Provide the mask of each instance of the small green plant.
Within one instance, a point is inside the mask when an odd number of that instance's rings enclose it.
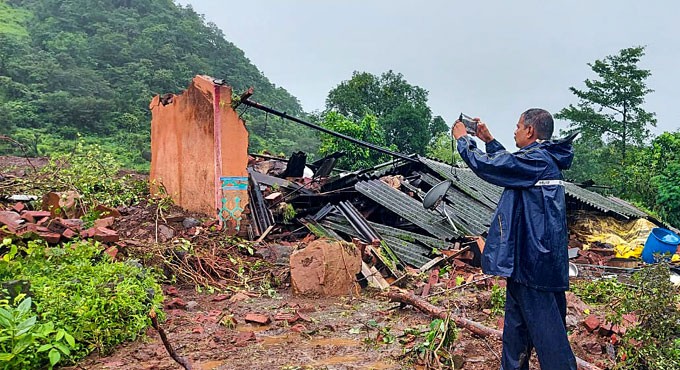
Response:
[[[63,356],[69,356],[76,345],[74,337],[61,328],[55,330],[53,322],[37,323],[37,317],[32,309],[32,298],[21,296],[17,297],[20,302],[15,308],[5,303],[0,305],[0,367],[4,369],[37,368],[48,366],[50,370],[55,365],[60,362]]]
[[[446,320],[436,319],[431,322],[428,330],[422,333],[422,341],[410,349],[406,354],[414,356],[416,362],[424,364],[427,369],[454,368],[452,352],[454,348],[454,343],[458,335],[458,330],[453,323],[447,318]]]
[[[618,299],[630,295],[630,288],[627,287],[614,278],[608,278],[591,281],[579,281],[572,284],[571,289],[574,293],[576,295],[586,303],[595,305],[600,304],[607,304],[611,303],[613,299]]]
[[[498,315],[503,314],[506,300],[506,289],[498,285],[493,285],[491,290],[490,303],[490,308],[493,315]]]
[[[284,223],[288,223],[295,218],[296,214],[297,214],[295,210],[291,204],[287,204],[284,210],[283,215],[283,219]]]

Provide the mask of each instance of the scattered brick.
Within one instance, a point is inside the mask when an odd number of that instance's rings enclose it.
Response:
[[[62,237],[63,236],[68,239],[72,239],[79,235],[74,231],[70,229],[66,228],[62,233]]]
[[[19,214],[9,211],[0,211],[0,225],[6,225],[10,231],[14,233],[19,226],[25,221],[21,219]]]
[[[229,297],[228,295],[224,294],[219,294],[211,299],[213,300],[211,301],[216,302],[220,302],[228,299]]]
[[[34,219],[38,219],[51,216],[51,213],[48,211],[24,211],[22,214],[22,216],[27,215],[33,217]]]
[[[293,331],[299,333],[301,333],[307,330],[305,326],[301,324],[296,324],[290,328],[292,332]]]
[[[181,298],[174,298],[164,306],[168,309],[185,309],[187,305]]]
[[[112,260],[116,260],[115,259],[119,250],[114,246],[112,246],[108,248],[103,252],[110,256]]]
[[[300,316],[296,314],[286,313],[279,313],[275,315],[274,320],[277,321],[285,321],[291,324],[299,320]]]
[[[97,212],[99,212],[101,218],[107,218],[109,217],[118,218],[122,217],[121,213],[117,209],[100,204],[93,209]]]
[[[166,294],[170,296],[178,296],[179,292],[177,288],[173,286],[171,286],[166,289]]]
[[[103,227],[96,227],[95,229],[94,238],[95,240],[106,243],[116,243],[119,239],[119,235],[113,230]]]
[[[602,324],[598,330],[598,334],[602,336],[610,336],[612,333],[612,329],[613,325],[610,323],[604,323],[606,324]]]
[[[600,325],[600,320],[594,315],[590,315],[585,319],[583,323],[586,328],[589,332],[592,332],[597,329]]]
[[[603,350],[602,345],[596,342],[587,342],[582,344],[583,349],[589,353],[591,354],[598,355],[603,353]]]
[[[23,202],[17,202],[12,208],[15,212],[20,213],[27,208],[26,207]]]
[[[240,332],[237,336],[233,341],[237,347],[241,347],[245,346],[250,342],[254,342],[256,341],[256,337],[254,332],[250,331],[245,331],[247,332]]]
[[[61,223],[70,229],[71,229],[78,232],[82,230],[84,223],[84,221],[80,219],[58,219]]]
[[[251,313],[250,313],[246,315],[245,320],[247,322],[263,325],[269,324],[272,320],[266,315]]]
[[[104,218],[101,218],[94,221],[94,227],[100,227],[107,228],[111,227],[114,223],[114,218],[112,217],[108,217]]]
[[[47,242],[51,244],[55,244],[59,242],[61,238],[61,234],[51,232],[47,231],[47,232],[44,231],[40,232],[39,230],[38,235]]]

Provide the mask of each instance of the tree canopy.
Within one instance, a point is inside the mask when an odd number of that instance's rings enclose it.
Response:
[[[640,69],[637,65],[644,54],[644,47],[632,47],[620,51],[618,55],[610,56],[588,64],[598,76],[597,80],[585,79],[586,90],[580,90],[574,87],[569,88],[580,100],[577,106],[571,104],[557,113],[556,118],[569,120],[572,128],[582,131],[585,136],[602,138],[608,142],[614,143],[619,149],[621,163],[626,163],[626,152],[629,145],[640,145],[649,135],[649,126],[656,126],[656,121],[654,113],[647,112],[642,107],[646,95],[653,91],[646,86],[646,80],[652,73],[648,70]]]
[[[342,82],[329,92],[326,102],[326,110],[337,112],[351,120],[359,121],[367,114],[375,116],[379,125],[384,132],[386,144],[395,146],[399,152],[425,154],[428,146],[438,134],[447,130],[447,126],[443,119],[438,116],[433,118],[431,109],[427,104],[428,92],[423,88],[409,84],[400,73],[396,73],[390,70],[378,76],[365,72],[355,71],[350,79]]]

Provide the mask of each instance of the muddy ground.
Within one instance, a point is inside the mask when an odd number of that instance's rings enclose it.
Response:
[[[181,289],[173,296],[168,293],[168,304],[178,298],[186,303],[186,308],[166,309],[167,321],[162,324],[178,353],[188,358],[196,369],[397,369],[418,368],[408,356],[403,356],[405,349],[419,340],[404,333],[407,329],[425,330],[431,319],[410,307],[399,310],[399,303],[391,303],[374,293],[351,297],[329,298],[309,298],[295,297],[284,291],[256,296],[233,302],[221,294],[201,294],[189,289]],[[77,366],[82,369],[182,369],[168,355],[157,333],[152,329],[147,332],[148,337],[119,347],[111,356],[100,358],[94,354]],[[495,340],[484,340],[471,337],[462,331],[454,352],[465,360],[464,369],[484,369],[499,368],[500,343]],[[267,315],[273,319],[284,314],[294,319],[297,312],[301,318],[289,323],[285,320],[277,320],[265,325],[246,323],[244,319],[249,312]]]
[[[165,286],[167,319],[162,325],[178,354],[187,358],[195,369],[208,370],[247,369],[324,369],[333,370],[356,369],[426,369],[411,350],[424,339],[412,333],[426,331],[432,319],[410,307],[400,308],[399,303],[391,303],[375,292],[362,292],[360,296],[332,298],[308,298],[292,296],[287,290],[242,294],[197,293],[194,289]],[[169,356],[156,331],[149,328],[146,336],[134,342],[119,346],[111,355],[103,357],[93,354],[71,369],[182,369]],[[460,330],[453,353],[459,368],[472,370],[499,369],[501,344],[497,339],[475,337],[465,330]],[[503,316],[485,313],[488,296],[484,291],[461,292],[434,300],[441,307],[452,307],[452,311],[494,328],[499,328]],[[586,352],[585,346],[593,341],[594,336],[578,326],[572,332],[572,346],[579,357],[598,363],[604,368],[613,363],[604,355],[593,355]],[[244,318],[251,313],[263,314],[271,318],[273,322],[263,325],[247,323]],[[534,355],[531,368],[539,369]]]

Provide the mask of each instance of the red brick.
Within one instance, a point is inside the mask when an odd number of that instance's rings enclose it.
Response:
[[[186,308],[187,304],[180,298],[174,298],[164,306],[168,309],[182,309]]]
[[[586,328],[589,332],[592,332],[600,326],[600,320],[594,315],[590,315],[585,319],[583,323]]]
[[[36,223],[37,224],[43,226],[47,224],[49,222],[50,218],[48,217],[44,217],[42,218],[37,220]]]
[[[58,243],[60,240],[61,236],[60,234],[47,231],[48,232],[38,232],[38,235],[42,238],[49,243],[54,244]]]
[[[76,237],[78,234],[72,230],[67,228],[62,232],[62,236],[63,236],[68,239],[72,239]]]
[[[295,314],[285,313],[279,313],[275,315],[274,320],[277,321],[286,321],[290,324],[294,323],[295,322],[300,318],[299,315]]]
[[[21,211],[25,210],[26,207],[25,206],[22,202],[17,202],[12,208],[12,210],[16,211],[17,213],[21,213]]]
[[[112,217],[105,217],[107,218],[103,218],[95,220],[94,225],[95,227],[100,228],[98,227],[108,228],[112,226],[114,222],[114,218]]]
[[[80,219],[59,219],[60,222],[67,227],[75,231],[81,231],[83,227],[84,222]]]
[[[0,225],[6,225],[11,232],[15,233],[17,228],[25,221],[21,219],[20,214],[10,211],[0,211]]]
[[[296,324],[290,328],[292,332],[293,331],[297,333],[300,333],[307,330],[305,326],[301,324]]]
[[[602,345],[596,342],[590,342],[586,343],[583,343],[582,346],[584,350],[591,354],[598,355],[603,353],[602,349]]]
[[[598,330],[598,334],[602,336],[610,336],[612,333],[612,329],[613,325],[610,323],[603,323]]]
[[[247,322],[256,323],[261,325],[265,325],[271,323],[271,319],[266,315],[251,313],[250,313],[246,315],[245,320]]]
[[[51,215],[52,214],[48,211],[26,211],[22,213],[22,217],[24,215],[29,215],[34,218],[37,219],[45,217],[50,217]]]
[[[117,209],[100,204],[95,207],[95,211],[99,213],[101,218],[102,217],[107,218],[109,217],[118,218],[122,216],[120,212]]]
[[[90,229],[82,230],[80,233],[81,237],[86,238],[90,238],[94,237],[96,230],[95,228],[88,228]]]
[[[233,343],[235,343],[235,346],[240,347],[246,346],[249,342],[255,342],[256,338],[255,333],[251,331],[246,331],[248,332],[240,332],[237,337],[233,340]]]
[[[19,217],[29,223],[34,223],[36,222],[35,218],[32,215],[24,213]]]
[[[96,229],[95,227],[94,239],[101,242],[108,243],[113,243],[118,241],[119,239],[119,235],[115,231],[102,227],[97,227]]]
[[[115,260],[118,250],[115,246],[113,246],[108,248],[103,252],[110,256],[112,260]]]

